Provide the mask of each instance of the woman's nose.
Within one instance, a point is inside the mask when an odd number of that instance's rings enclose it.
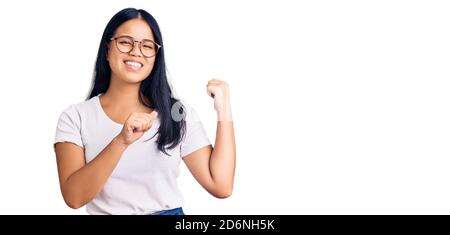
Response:
[[[143,56],[141,54],[140,48],[138,47],[140,47],[140,43],[138,42],[134,42],[134,45],[131,51],[129,52],[130,56],[135,56],[139,57]]]

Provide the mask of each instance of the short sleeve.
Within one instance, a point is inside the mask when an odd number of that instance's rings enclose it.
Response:
[[[201,148],[210,144],[208,137],[200,119],[197,114],[195,110],[189,107],[186,117],[186,132],[184,136],[180,145],[180,153],[182,158]]]
[[[63,111],[59,118],[57,125],[55,139],[54,144],[61,142],[70,142],[75,144],[81,147],[84,147],[81,136],[81,118],[74,105],[71,105],[70,107]]]

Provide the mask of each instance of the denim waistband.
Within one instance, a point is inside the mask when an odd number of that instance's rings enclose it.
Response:
[[[167,210],[158,211],[154,213],[150,214],[153,215],[185,215],[183,211],[182,207],[180,207],[176,208]]]

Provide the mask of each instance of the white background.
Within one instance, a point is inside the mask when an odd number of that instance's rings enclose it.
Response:
[[[177,95],[197,110],[212,142],[215,137],[215,114],[212,101],[206,94],[205,84],[213,77],[228,81],[230,85],[237,145],[237,167],[234,192],[230,198],[223,200],[212,197],[195,181],[182,162],[179,184],[187,202],[184,211],[190,214],[450,214],[450,147],[450,91],[450,3],[446,1],[236,1],[204,1],[1,1],[0,6],[0,100],[1,104],[0,127],[0,214],[86,214],[85,209],[73,210],[65,205],[59,189],[53,145],[56,123],[61,112],[71,104],[83,101],[89,91],[96,54],[102,33],[108,21],[118,11],[128,6],[147,9],[157,20],[163,35],[168,68]]]

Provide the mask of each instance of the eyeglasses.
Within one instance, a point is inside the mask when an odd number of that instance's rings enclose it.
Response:
[[[123,53],[130,53],[134,48],[135,42],[137,42],[139,46],[139,48],[141,52],[144,57],[149,58],[155,56],[158,52],[161,47],[160,45],[148,39],[143,39],[142,41],[138,41],[133,38],[134,37],[128,36],[117,36],[119,37],[114,37],[110,39],[111,41],[115,40],[116,43],[115,43],[118,50]]]

